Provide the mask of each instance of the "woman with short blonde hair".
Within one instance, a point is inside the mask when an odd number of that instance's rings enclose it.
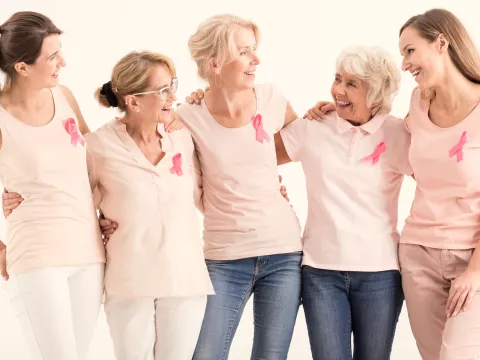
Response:
[[[208,298],[206,314],[193,360],[215,360],[226,359],[244,308],[249,298],[253,295],[255,326],[251,359],[286,359],[300,303],[302,247],[299,222],[292,208],[278,191],[278,177],[274,139],[275,134],[296,117],[287,100],[272,84],[255,85],[255,72],[260,61],[256,53],[259,40],[259,33],[256,24],[231,15],[219,15],[206,20],[189,39],[189,47],[200,77],[208,81],[210,88],[200,106],[183,104],[176,110],[192,134],[199,157],[204,187],[203,201],[205,209],[204,254],[216,294]]]

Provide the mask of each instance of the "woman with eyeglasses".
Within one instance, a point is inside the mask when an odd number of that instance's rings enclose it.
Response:
[[[101,106],[118,108],[124,114],[85,137],[91,154],[89,173],[92,186],[97,189],[95,198],[106,218],[114,220],[119,225],[109,237],[106,247],[107,263],[105,274],[105,309],[117,359],[188,360],[192,358],[203,319],[208,295],[214,293],[203,255],[201,237],[195,205],[201,208],[202,189],[192,137],[185,128],[168,134],[164,128],[165,123],[169,123],[174,115],[172,103],[176,98],[177,79],[172,61],[161,54],[148,52],[132,52],[124,57],[115,65],[110,81],[97,90],[96,96]]]

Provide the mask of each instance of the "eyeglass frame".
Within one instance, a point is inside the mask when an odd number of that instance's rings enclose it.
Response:
[[[173,77],[170,85],[163,86],[163,87],[157,90],[155,90],[143,92],[131,94],[132,95],[140,95],[155,94],[159,94],[164,101],[168,100],[168,96],[167,98],[162,97],[162,92],[166,89],[170,89],[171,93],[176,94],[176,91],[178,87],[178,77]],[[173,86],[171,85],[176,84]]]

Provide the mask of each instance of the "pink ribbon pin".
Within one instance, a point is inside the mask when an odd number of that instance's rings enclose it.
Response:
[[[253,125],[256,130],[256,140],[261,143],[263,143],[263,140],[266,140],[267,142],[271,141],[269,136],[263,128],[262,117],[259,113],[254,117],[253,121]]]
[[[455,146],[450,149],[449,153],[449,157],[452,157],[456,155],[456,159],[457,163],[463,160],[463,146],[466,144],[467,140],[467,133],[464,131],[461,136],[460,140],[459,141]]]
[[[386,150],[386,146],[384,142],[380,142],[382,143],[379,143],[372,154],[363,158],[363,160],[368,161],[372,160],[372,165],[377,163],[378,162],[380,157]]]
[[[182,167],[181,169],[182,162],[182,158],[180,153],[175,154],[172,159],[173,165],[173,166],[174,167],[170,168],[170,172],[179,176],[182,176],[183,174]]]
[[[78,130],[78,128],[74,119],[72,118],[68,118],[65,122],[65,128],[67,132],[71,137],[71,144],[76,147],[78,141],[83,147],[85,142],[84,140],[81,136]]]

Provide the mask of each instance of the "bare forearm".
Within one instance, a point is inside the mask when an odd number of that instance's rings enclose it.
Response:
[[[274,135],[274,136],[277,160],[277,165],[282,165],[288,163],[292,161],[288,155],[282,138],[279,132]]]
[[[6,246],[0,239],[0,250],[2,250],[6,248]]]
[[[468,269],[475,272],[480,273],[480,241],[479,241],[473,254],[473,255],[470,260],[468,267]]]

